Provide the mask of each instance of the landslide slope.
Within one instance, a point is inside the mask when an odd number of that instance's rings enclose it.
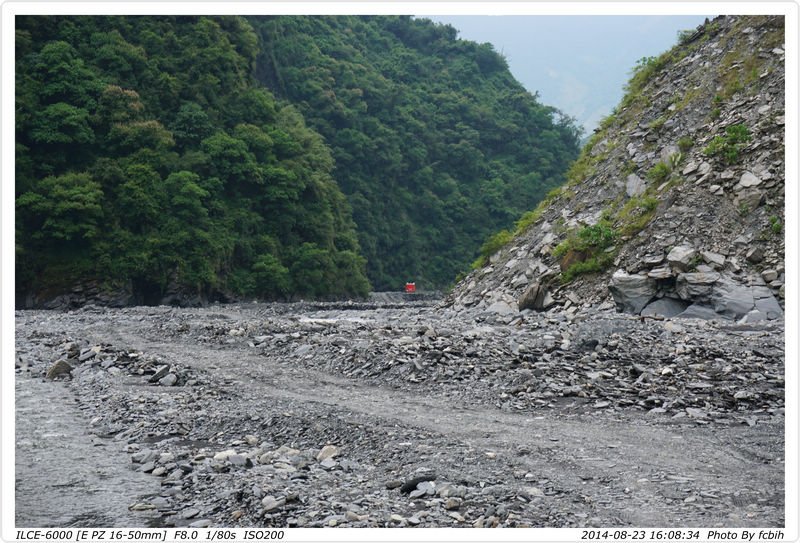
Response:
[[[504,314],[527,308],[539,310],[559,305],[570,312],[580,305],[613,300],[621,311],[651,315],[754,320],[781,318],[784,292],[784,112],[785,106],[784,25],[782,16],[735,17],[725,15],[683,34],[678,45],[658,58],[642,59],[634,70],[625,98],[594,134],[569,172],[569,181],[519,221],[516,232],[497,236],[511,240],[492,254],[485,253],[474,269],[450,294],[447,302],[456,307],[486,308]]]

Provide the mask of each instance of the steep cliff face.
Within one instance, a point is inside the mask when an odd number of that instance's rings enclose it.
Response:
[[[781,318],[784,292],[784,111],[785,107],[784,28],[783,17],[719,17],[682,36],[681,43],[659,58],[643,59],[635,70],[623,101],[590,140],[570,172],[568,184],[553,192],[539,207],[522,218],[512,240],[482,262],[452,292],[447,302],[455,307],[475,307],[508,314],[527,308],[541,310],[559,306],[569,312],[584,304],[615,303],[619,310],[650,316],[719,318],[749,321]]]

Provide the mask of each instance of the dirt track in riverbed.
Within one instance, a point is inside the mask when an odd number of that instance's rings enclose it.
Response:
[[[525,323],[505,324],[466,314],[450,315],[429,307],[382,310],[300,305],[273,307],[253,305],[191,310],[140,308],[63,313],[21,312],[17,314],[17,347],[30,372],[20,369],[17,380],[37,375],[69,348],[99,346],[97,354],[77,365],[68,387],[86,414],[86,425],[108,442],[97,454],[119,455],[119,470],[143,469],[161,482],[157,495],[131,496],[143,525],[322,526],[764,526],[783,526],[783,419],[781,407],[765,410],[762,405],[735,406],[737,419],[726,419],[719,406],[700,418],[660,416],[631,404],[602,408],[590,397],[552,394],[526,408],[504,405],[498,383],[515,380],[517,369],[494,368],[487,352],[502,362],[509,337],[505,330],[516,325],[515,338],[556,336],[557,324],[531,315]],[[494,369],[489,374],[436,383],[425,364],[442,365],[447,353],[456,353],[447,362]],[[413,354],[415,343],[447,337],[449,348],[436,363]],[[333,370],[357,358],[382,370],[351,377]],[[173,387],[149,382],[152,372],[165,365],[179,378]],[[436,478],[409,495],[394,486],[421,474],[432,476]],[[682,343],[728,332],[722,329],[696,331],[684,325]],[[316,456],[327,443],[337,447],[333,458],[323,463]],[[762,340],[783,338],[771,329],[748,331]],[[564,345],[541,352],[556,359],[571,348]],[[632,327],[662,326],[628,319],[617,324]],[[28,518],[17,508],[18,525]],[[416,372],[399,371],[415,362]],[[479,345],[479,355],[465,355]],[[526,351],[538,356],[537,344]]]

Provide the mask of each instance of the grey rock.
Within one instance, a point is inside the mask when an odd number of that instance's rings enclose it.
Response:
[[[169,365],[162,365],[156,369],[156,372],[150,377],[149,381],[154,383],[157,382],[168,374],[170,369]]]
[[[277,499],[272,496],[266,496],[262,501],[262,506],[265,512],[269,512],[273,511],[282,507],[286,504],[286,498],[281,498]]]
[[[320,450],[316,457],[317,461],[321,462],[326,459],[337,455],[339,452],[338,448],[332,445],[326,445]]]
[[[634,174],[627,175],[626,184],[626,193],[628,197],[634,197],[639,196],[644,193],[647,187],[646,182]]]
[[[212,525],[212,521],[207,519],[202,519],[193,522],[188,526],[191,528],[206,528]]]
[[[702,251],[701,255],[706,263],[714,267],[720,268],[724,266],[725,262],[725,256],[714,252],[708,251]]]
[[[687,245],[680,245],[673,248],[667,255],[667,260],[671,266],[679,270],[683,271],[687,270],[690,264],[698,252],[692,247]]]
[[[778,278],[778,274],[776,270],[772,269],[767,269],[762,271],[761,276],[765,282],[770,283]]]
[[[190,508],[183,510],[180,514],[181,517],[185,519],[190,519],[195,517],[200,514],[200,510],[196,508]]]
[[[52,380],[65,377],[70,376],[74,368],[65,360],[62,359],[57,361],[47,370],[46,375],[46,379]]]
[[[701,301],[708,300],[712,294],[713,287],[720,279],[721,275],[716,272],[705,273],[701,272],[693,273],[682,273],[678,275],[676,282],[676,292],[681,299],[693,301]]]
[[[142,464],[153,461],[158,457],[158,453],[156,451],[146,448],[131,455],[131,458],[134,463],[138,463]]]
[[[548,289],[540,284],[539,282],[533,282],[525,291],[518,301],[518,306],[520,311],[527,309],[531,309],[539,311],[544,310],[553,305],[554,301],[550,295]]]
[[[252,460],[246,456],[242,454],[233,454],[228,457],[228,462],[236,466],[249,468],[253,466]]]
[[[761,205],[765,199],[765,193],[759,189],[753,188],[740,190],[734,199],[734,204],[740,211],[749,212],[755,209]]]
[[[762,180],[751,172],[747,171],[748,172],[743,173],[740,179],[739,184],[743,187],[747,188],[757,186],[761,184]]]
[[[708,320],[723,319],[725,316],[718,314],[712,307],[705,305],[696,303],[691,305],[683,312],[675,316],[675,318],[688,318]]]
[[[507,303],[503,301],[496,301],[487,307],[486,311],[491,313],[495,313],[501,315],[507,315],[516,314],[518,311],[512,307]]]
[[[760,263],[764,258],[764,253],[763,249],[759,246],[749,248],[746,254],[746,260],[753,263]]]
[[[638,314],[655,296],[657,291],[656,287],[655,280],[644,275],[629,275],[623,270],[617,270],[612,276],[609,288],[618,309],[623,312]]]
[[[655,268],[647,272],[647,276],[654,279],[667,279],[672,277],[673,275],[672,269],[668,265],[663,267]]]
[[[320,466],[328,470],[333,469],[337,464],[337,463],[333,458],[327,457],[329,458],[326,458],[320,462]]]
[[[401,485],[400,490],[402,493],[409,494],[414,490],[416,490],[419,484],[426,481],[432,481],[436,479],[436,475],[433,473],[427,473],[414,477]]]
[[[665,297],[656,300],[647,305],[641,312],[641,315],[646,316],[662,316],[668,318],[674,317],[680,314],[686,310],[690,304],[683,300]]]
[[[177,375],[173,373],[169,373],[158,381],[161,386],[173,386],[177,383],[178,379]]]

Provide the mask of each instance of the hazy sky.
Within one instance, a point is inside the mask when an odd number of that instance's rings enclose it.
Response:
[[[631,69],[639,58],[661,54],[675,44],[679,30],[693,29],[704,21],[704,16],[475,16],[448,15],[444,16],[424,16],[435,21],[450,24],[459,31],[459,37],[481,43],[489,42],[507,58],[512,74],[531,92],[538,92],[542,103],[554,106],[577,119],[590,133],[622,98],[624,85],[629,78]]]

